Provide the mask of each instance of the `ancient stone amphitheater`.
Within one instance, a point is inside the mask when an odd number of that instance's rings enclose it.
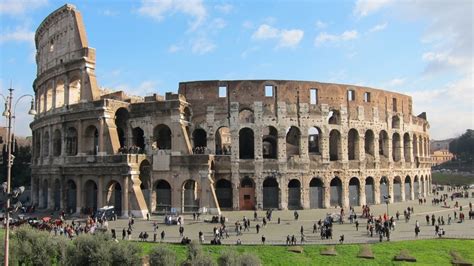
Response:
[[[33,133],[32,198],[39,207],[87,213],[105,205],[114,205],[122,216],[144,216],[148,212],[188,212],[201,210],[306,209],[383,203],[386,195],[391,202],[412,200],[430,193],[431,181],[428,123],[425,114],[412,115],[412,97],[398,93],[358,86],[307,81],[269,80],[222,80],[181,82],[177,93],[139,97],[129,96],[121,91],[112,92],[98,87],[95,75],[95,50],[89,47],[81,15],[73,5],[65,5],[48,16],[37,29],[35,39],[37,50],[37,77],[33,84],[38,113],[31,125]]]

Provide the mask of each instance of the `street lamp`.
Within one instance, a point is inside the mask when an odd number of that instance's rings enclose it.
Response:
[[[11,209],[10,204],[10,199],[13,198],[14,194],[11,193],[10,182],[11,184],[11,170],[13,162],[13,156],[11,151],[13,142],[12,137],[12,119],[15,119],[15,114],[16,106],[21,99],[25,97],[32,97],[31,105],[28,114],[30,115],[34,115],[36,114],[34,102],[34,96],[30,94],[26,94],[19,97],[15,104],[12,112],[13,90],[10,86],[9,91],[9,95],[6,97],[0,94],[5,102],[5,109],[3,115],[8,119],[6,147],[7,151],[7,176],[6,189],[5,193],[7,194],[5,210],[5,217],[6,221],[5,230],[4,261],[4,265],[8,266],[9,262],[9,222]],[[17,192],[23,192],[21,191],[15,191],[15,195]]]
[[[391,196],[389,195],[385,195],[383,196],[386,204],[387,210],[387,216],[389,216],[389,204]]]

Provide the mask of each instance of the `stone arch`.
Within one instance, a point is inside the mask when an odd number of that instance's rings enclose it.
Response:
[[[114,206],[115,212],[118,216],[122,216],[122,196],[123,190],[122,192],[122,187],[118,181],[112,180],[108,184],[107,188],[106,203],[107,206]]]
[[[135,146],[141,149],[141,151],[144,151],[145,149],[145,140],[144,131],[143,129],[139,127],[136,127],[132,129],[132,142],[133,146]]]
[[[219,155],[230,155],[231,153],[231,136],[230,131],[228,127],[220,127],[216,132],[215,142],[216,144],[216,154]]]
[[[70,156],[72,156],[77,155],[78,151],[78,137],[77,130],[73,127],[69,127],[66,134],[66,154]]]
[[[338,177],[336,176],[331,180],[330,185],[330,206],[342,206],[342,191],[343,189],[342,184],[342,180]]]
[[[421,197],[424,197],[425,195],[425,188],[426,184],[424,183],[426,183],[423,174],[420,178],[421,192]]]
[[[308,153],[311,154],[321,154],[322,140],[322,136],[320,128],[316,127],[310,127],[308,130]]]
[[[144,197],[144,198],[149,210],[151,210],[151,194],[152,190],[151,177],[151,172],[152,168],[150,163],[149,161],[145,159],[140,163],[139,170],[139,178],[141,182],[140,184],[140,188]]]
[[[85,182],[84,186],[83,195],[84,203],[83,203],[85,214],[90,214],[94,213],[97,209],[97,186],[96,182],[90,179]]]
[[[56,129],[53,134],[53,156],[60,156],[62,152],[62,140],[61,131],[58,129]]]
[[[336,161],[341,159],[340,156],[342,148],[341,145],[341,135],[338,130],[334,129],[330,131],[329,142],[329,150],[330,160],[332,161]]]
[[[81,79],[77,77],[73,77],[70,81],[68,88],[68,96],[69,94],[68,104],[70,105],[79,103],[81,99]]]
[[[45,111],[48,111],[52,109],[53,103],[53,88],[51,83],[47,85],[46,92],[46,96],[45,107],[46,107]]]
[[[275,177],[268,176],[264,181],[263,184],[263,208],[266,209],[277,209],[279,206],[279,186],[278,182]]]
[[[356,177],[352,177],[349,181],[349,202],[350,206],[358,206],[360,202],[360,182],[358,178]]]
[[[117,130],[117,134],[120,146],[120,148],[127,146],[127,131],[129,123],[129,112],[126,108],[122,107],[115,112],[115,122],[114,120]]]
[[[404,182],[405,190],[405,200],[407,200],[411,199],[412,189],[411,178],[408,174],[405,178]]]
[[[99,134],[98,129],[93,125],[91,125],[86,128],[84,135],[84,151],[89,155],[97,155],[99,147]]]
[[[242,124],[250,123],[254,123],[254,112],[249,108],[243,108],[239,113],[239,122]]]
[[[254,210],[255,208],[255,184],[253,180],[249,177],[245,176],[240,182],[239,194],[240,210]]]
[[[156,143],[156,147],[159,149],[167,150],[171,150],[172,148],[172,134],[171,130],[167,125],[163,124],[159,124],[154,128],[153,133],[153,138]]]
[[[220,179],[215,183],[216,195],[220,208],[223,209],[231,210],[233,206],[232,184],[229,180],[225,179]]]
[[[403,150],[405,162],[409,162],[411,161],[410,144],[411,142],[410,137],[408,133],[405,133],[403,139]]]
[[[193,139],[194,148],[201,147],[207,148],[207,134],[205,130],[201,128],[197,128],[193,131],[192,135]]]
[[[400,129],[400,118],[396,115],[395,114],[392,118],[392,129]]]
[[[393,190],[394,202],[401,202],[402,200],[402,193],[401,188],[402,190],[402,184],[400,176],[395,176],[393,180]]]
[[[374,183],[375,185],[374,178],[370,176],[365,179],[365,188],[366,200],[366,204],[375,204],[375,190]]]
[[[42,189],[42,197],[43,201],[42,203],[42,207],[46,209],[48,208],[49,192],[49,187],[48,180],[46,179],[43,180]]]
[[[183,211],[186,212],[194,212],[198,211],[199,207],[198,189],[197,182],[191,179],[187,179],[183,184],[182,186],[183,196],[182,194],[183,200]]]
[[[50,138],[49,133],[50,132],[46,131],[43,136],[43,141],[42,145],[43,151],[43,156],[49,156],[49,146]]]
[[[287,129],[286,134],[286,149],[287,155],[288,157],[296,155],[300,155],[300,154],[301,133],[298,127],[292,126]]]
[[[380,179],[380,201],[381,203],[385,202],[386,198],[385,200],[384,196],[386,197],[390,195],[389,192],[389,181],[387,177],[386,176],[382,176]]]
[[[351,160],[359,160],[359,134],[356,129],[353,129],[353,128],[349,130],[348,135],[348,159]]]
[[[239,132],[239,158],[242,159],[254,159],[254,133],[252,129],[248,128],[242,128]]]
[[[375,154],[374,149],[375,151],[374,145],[375,141],[375,137],[373,131],[369,129],[365,133],[364,147],[366,155],[370,155],[374,156]]]
[[[263,158],[268,159],[277,159],[278,157],[278,133],[275,127],[271,126],[270,126],[263,128],[262,137],[262,148]]]
[[[401,150],[402,148],[401,143],[401,139],[399,134],[398,133],[394,133],[392,137],[392,153],[393,161],[398,162],[401,160]]]
[[[58,108],[64,106],[65,92],[65,83],[63,79],[58,79],[56,84],[55,93],[55,107]]]
[[[313,177],[315,178],[312,178],[309,185],[310,189],[310,208],[312,209],[319,208],[323,208],[324,192],[324,184],[321,178],[317,177]]]
[[[44,112],[45,108],[45,93],[44,95],[42,88],[39,93],[40,93],[39,98],[39,104],[40,102],[38,109],[40,110],[39,114],[40,113]]]
[[[165,213],[170,211],[171,209],[171,198],[172,200],[171,194],[172,192],[170,184],[165,180],[164,179],[160,179],[155,182],[155,187],[154,185],[156,197],[156,211],[159,212]]]
[[[413,159],[415,160],[418,155],[418,139],[416,135],[413,135],[412,145],[413,147]]]
[[[379,134],[379,155],[384,156],[382,157],[388,158],[389,154],[389,141],[387,132],[385,130],[381,130]]]
[[[66,198],[67,212],[70,213],[76,212],[77,206],[77,201],[76,197],[77,189],[76,183],[73,180],[69,179],[66,184]]]
[[[54,210],[60,210],[61,208],[61,183],[59,179],[55,179],[54,184],[53,196],[54,200]]]
[[[416,198],[420,198],[420,186],[419,177],[416,175],[415,174],[414,183],[413,181],[414,197]]]
[[[341,116],[340,111],[336,110],[331,110],[328,115],[328,124],[330,124],[339,125],[341,122]]]
[[[301,209],[301,182],[297,179],[291,179],[288,184],[288,209]]]

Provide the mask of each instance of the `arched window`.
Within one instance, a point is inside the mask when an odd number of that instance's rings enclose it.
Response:
[[[53,139],[53,156],[59,156],[61,155],[62,143],[61,131],[58,129],[57,128],[54,132]]]
[[[251,128],[244,128],[239,131],[239,145],[240,159],[253,159],[254,157],[254,134]]]
[[[73,78],[69,85],[69,103],[70,105],[75,104],[80,102],[81,94],[81,81],[79,78],[75,78],[74,80]]]
[[[332,161],[336,161],[340,159],[341,147],[341,136],[338,130],[333,130],[330,132],[329,141],[329,150],[330,160]]]
[[[389,144],[388,135],[386,131],[382,130],[379,135],[379,155],[381,155],[387,158],[388,158],[389,154]]]
[[[75,128],[71,127],[69,128],[68,128],[66,136],[66,154],[70,156],[78,155],[77,154],[78,150],[77,143],[77,131]]]
[[[404,150],[404,157],[406,162],[410,162],[411,158],[410,150],[410,146],[411,142],[410,137],[408,133],[405,133],[404,136],[403,146]]]
[[[291,127],[287,129],[286,140],[286,144],[287,156],[289,157],[295,155],[299,155],[300,153],[300,146],[301,134],[300,129],[294,126],[291,126]]]
[[[207,135],[206,131],[200,128],[198,128],[194,130],[192,135],[193,137],[193,142],[195,150],[195,154],[197,152],[196,149],[196,148],[203,149],[207,147]],[[198,153],[204,153],[204,151],[198,151]]]
[[[341,120],[340,112],[337,110],[331,110],[329,113],[328,124],[333,124],[337,125],[340,124]]]
[[[392,149],[393,159],[396,163],[397,162],[401,160],[401,148],[402,150],[400,136],[398,133],[394,133],[392,139]]]
[[[372,130],[367,130],[365,134],[365,153],[370,155],[374,156],[374,134]]]
[[[351,160],[358,160],[359,158],[359,135],[356,129],[350,129],[348,135],[348,159]]]
[[[85,131],[84,140],[84,150],[87,154],[91,155],[95,155],[98,153],[99,145],[99,140],[98,142],[99,134],[97,129],[95,126],[91,125],[92,126],[87,127]]]
[[[252,110],[248,109],[242,109],[239,114],[239,120],[241,124],[248,123],[254,123],[254,114]]]
[[[133,145],[140,148],[143,151],[145,148],[145,143],[144,130],[139,127],[134,127],[132,131],[132,135]]]
[[[277,129],[271,126],[268,126],[263,129],[262,145],[263,158],[268,159],[276,159],[278,155],[278,134]]]
[[[308,153],[313,154],[320,154],[321,152],[321,139],[322,141],[321,135],[321,131],[319,128],[315,127],[310,127],[308,131]]]
[[[220,127],[216,132],[215,143],[216,141],[216,154],[219,155],[230,155],[231,153],[231,136],[230,131],[228,127]]]
[[[49,132],[45,132],[44,136],[43,137],[43,156],[49,156],[49,143],[50,141]]]
[[[157,148],[160,149],[170,150],[172,147],[172,143],[171,130],[167,125],[161,124],[154,128],[153,135],[156,145]]]
[[[392,128],[395,129],[399,129],[400,127],[400,119],[399,117],[395,115],[395,116],[392,117]]]
[[[127,109],[125,108],[119,108],[115,113],[115,124],[117,128],[117,133],[120,145],[120,149],[126,146],[126,139],[127,139],[126,135],[128,127],[129,113]]]
[[[61,79],[60,78],[57,82],[55,90],[56,95],[55,98],[55,107],[58,108],[63,106],[64,105],[65,89],[65,84],[63,80]]]

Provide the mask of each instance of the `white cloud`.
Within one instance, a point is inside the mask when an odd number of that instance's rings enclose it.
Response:
[[[227,24],[225,20],[221,18],[215,18],[212,22],[211,26],[212,28],[220,30],[221,29],[225,28]]]
[[[191,49],[194,54],[202,55],[208,53],[212,51],[216,48],[216,45],[212,42],[209,40],[205,38],[199,38],[192,41],[192,45]]]
[[[256,40],[262,40],[277,39],[278,41],[277,47],[286,47],[293,48],[297,46],[301,41],[304,35],[304,31],[299,29],[279,29],[271,26],[267,24],[263,24],[258,27],[258,29],[253,33],[252,38]]]
[[[226,14],[230,13],[233,9],[234,8],[233,5],[232,5],[228,3],[224,3],[226,4],[215,5],[214,8],[219,11],[225,14]]]
[[[207,15],[207,11],[203,4],[201,0],[142,0],[141,7],[137,10],[140,14],[151,17],[160,21],[164,19],[166,15],[171,15],[175,13],[182,13],[190,16],[195,19],[190,23],[190,29],[195,30],[203,23]]]
[[[384,23],[382,24],[378,24],[373,27],[370,30],[369,28],[369,32],[375,32],[384,30],[387,27],[388,23]]]
[[[13,30],[5,30],[7,31],[2,30],[2,32],[0,35],[0,43],[9,42],[27,42],[31,44],[34,44],[34,37],[35,33],[27,28],[26,26],[20,26]]]
[[[183,49],[181,46],[173,44],[174,45],[170,45],[168,49],[168,52],[171,53],[175,53]]]
[[[249,54],[257,51],[260,49],[258,46],[252,46],[254,47],[249,47],[251,48],[246,49],[241,53],[241,57],[245,59]]]
[[[346,31],[339,35],[329,34],[325,32],[320,33],[315,39],[315,45],[318,45],[327,42],[336,42],[353,40],[358,38],[358,33],[355,29],[350,31]]]
[[[322,29],[327,27],[327,23],[323,22],[319,20],[316,22],[316,28],[318,29]]]
[[[357,0],[356,5],[353,11],[354,14],[359,17],[363,17],[375,12],[388,5],[393,1],[391,0]]]
[[[404,78],[395,78],[391,80],[390,80],[387,85],[389,87],[397,87],[402,85],[405,84],[406,79]]]
[[[0,2],[0,14],[4,14],[13,16],[20,15],[21,15],[37,8],[44,6],[48,4],[48,0],[3,0],[1,1]]]

